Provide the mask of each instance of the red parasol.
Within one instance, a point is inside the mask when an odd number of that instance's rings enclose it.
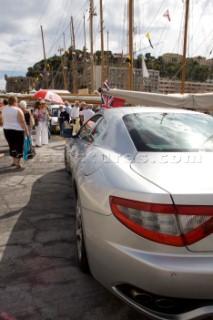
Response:
[[[64,103],[61,97],[53,91],[49,90],[42,89],[38,91],[34,94],[34,96],[32,97],[39,99],[39,98],[53,102],[60,104],[64,104]]]

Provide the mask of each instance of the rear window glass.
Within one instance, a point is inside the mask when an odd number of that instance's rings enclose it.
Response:
[[[53,108],[51,111],[51,115],[54,117],[58,117],[58,113],[59,109],[57,108]]]
[[[181,152],[206,151],[213,151],[213,117],[203,114],[175,113],[137,113],[124,116],[123,120],[134,143],[137,150],[140,151],[152,151]]]

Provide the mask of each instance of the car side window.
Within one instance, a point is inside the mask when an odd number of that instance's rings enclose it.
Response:
[[[106,131],[105,130],[107,125],[107,123],[105,117],[101,117],[103,118],[100,118],[96,125],[92,130],[91,135],[93,139],[94,142],[98,142],[99,139],[98,138],[103,135],[101,134]]]
[[[95,115],[84,124],[80,130],[78,134],[79,139],[86,141],[84,142],[92,143],[94,141],[92,133],[95,128],[96,124],[103,116],[99,114],[98,114],[96,115]]]

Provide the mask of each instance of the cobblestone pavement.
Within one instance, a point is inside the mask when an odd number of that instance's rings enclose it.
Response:
[[[17,169],[10,166],[11,162],[8,152],[8,147],[3,135],[2,127],[0,127],[0,153],[5,153],[4,157],[0,159],[0,286],[0,312],[6,312],[17,320],[133,320],[142,320],[142,316],[124,304],[105,289],[90,276],[81,273],[77,265],[74,229],[74,206],[72,197],[70,176],[65,172],[63,155],[64,149],[64,140],[58,136],[52,136],[49,145],[36,149],[37,153],[35,158],[24,163],[24,169]]]

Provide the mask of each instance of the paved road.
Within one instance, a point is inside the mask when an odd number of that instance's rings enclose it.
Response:
[[[38,147],[36,158],[25,163],[25,169],[16,169],[10,166],[11,161],[8,152],[8,146],[3,136],[2,127],[0,127],[0,153],[5,152],[5,157],[0,159],[0,285],[0,315],[3,310],[18,320],[138,320],[144,319],[136,312],[128,307],[106,290],[90,276],[82,274],[78,268],[75,247],[74,222],[74,211],[70,177],[65,171],[63,159],[64,140],[57,136],[52,137],[48,146]]]

